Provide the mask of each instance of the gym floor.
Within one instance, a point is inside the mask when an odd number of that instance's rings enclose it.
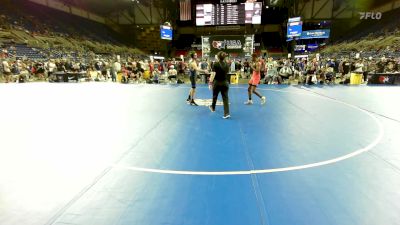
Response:
[[[197,89],[198,107],[185,104],[190,86],[184,85],[129,85],[106,83],[51,84],[47,83],[28,83],[23,84],[0,84],[0,224],[9,225],[123,225],[357,225],[400,225],[400,88],[385,86],[260,86],[258,90],[267,97],[267,104],[261,105],[257,97],[253,96],[254,104],[249,106],[243,104],[247,99],[247,85],[230,86],[231,119],[222,120],[223,108],[219,106],[214,114],[208,108],[211,96],[207,86],[200,85]]]

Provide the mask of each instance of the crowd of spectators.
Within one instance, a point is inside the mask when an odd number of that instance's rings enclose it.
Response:
[[[79,81],[109,81],[127,83],[158,83],[165,81],[176,83],[183,83],[188,73],[188,62],[180,59],[154,60],[144,57],[123,57],[114,55],[104,56],[97,56],[91,59],[72,58],[68,59],[48,59],[39,61],[27,58],[23,59],[7,58],[7,53],[2,50],[1,57],[0,73],[3,75],[0,81],[9,82],[47,81],[52,82],[62,81],[57,75],[67,74],[74,75],[79,74]],[[400,57],[396,58],[353,58],[348,57],[336,58],[325,57],[287,59],[260,58],[262,82],[264,84],[335,84],[349,84],[351,73],[362,74],[364,83],[368,81],[369,74],[378,73],[400,73]],[[231,73],[236,73],[243,80],[250,78],[252,72],[247,59],[228,59]],[[214,60],[202,59],[199,63],[199,68],[210,71]],[[203,78],[199,73],[199,79]]]
[[[353,73],[362,75],[365,84],[373,73],[387,73],[393,74],[400,73],[400,57],[387,57],[375,58],[371,57],[367,58],[362,58],[355,54],[354,57],[348,56],[336,57],[327,55],[316,57],[310,56],[310,58],[287,58],[275,59],[271,57],[267,58],[260,58],[261,66],[261,83],[266,84],[305,84],[309,85],[316,84],[349,84],[352,72]],[[230,72],[238,74],[240,78],[245,79],[250,78],[252,71],[248,59],[227,59],[230,66]],[[213,61],[202,60],[199,64],[199,68],[211,70]]]
[[[271,84],[292,83],[294,82],[300,84],[346,84],[350,83],[350,78],[352,73],[361,74],[363,77],[363,82],[367,82],[369,77],[374,73],[400,73],[400,58],[389,58],[383,57],[378,59],[370,57],[371,58],[355,58],[345,57],[341,58],[320,57],[308,59],[309,58],[285,59],[275,60],[271,58],[262,61],[265,69],[262,71],[263,82],[266,84]]]
[[[126,83],[158,83],[162,80],[166,80],[177,83],[183,81],[186,71],[186,63],[174,59],[168,60],[152,60],[134,56],[128,57],[122,57],[118,55],[98,56],[92,59],[62,58],[64,59],[48,59],[39,61],[31,59],[17,59],[7,57],[8,53],[0,50],[1,53],[0,58],[0,82],[28,82],[39,81],[58,82],[65,81],[60,77],[71,76],[77,81],[108,81]]]

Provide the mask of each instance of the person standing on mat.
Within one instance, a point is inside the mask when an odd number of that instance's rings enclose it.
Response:
[[[224,114],[223,118],[226,119],[230,118],[229,105],[229,99],[228,95],[229,87],[228,77],[229,67],[227,63],[226,64],[225,59],[227,55],[226,53],[221,51],[217,54],[218,62],[214,63],[211,74],[210,81],[210,89],[212,89],[213,94],[212,105],[208,108],[212,111],[210,112],[215,112],[215,109],[218,96],[220,92],[222,96],[224,109]]]
[[[191,88],[189,92],[189,97],[188,95],[187,103],[194,106],[199,106],[195,103],[194,99],[196,86],[197,72],[209,73],[207,72],[209,71],[200,69],[197,65],[197,53],[194,52],[190,54],[191,58],[191,60],[189,63],[190,76]]]
[[[260,73],[261,67],[261,62],[260,62],[256,53],[253,53],[252,56],[252,61],[250,64],[250,66],[253,71],[252,76],[249,82],[248,93],[248,101],[247,101],[243,104],[249,105],[253,104],[252,97],[252,95],[253,93],[257,95],[261,100],[261,104],[265,104],[266,102],[266,97],[261,95],[258,91],[256,91],[257,86],[260,82],[261,76],[261,71]]]

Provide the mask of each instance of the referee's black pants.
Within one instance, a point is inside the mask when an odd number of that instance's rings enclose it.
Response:
[[[218,94],[221,92],[222,97],[223,101],[224,111],[224,115],[228,115],[230,114],[229,109],[229,99],[228,94],[229,88],[229,84],[227,81],[221,82],[215,81],[214,85],[213,86],[213,93],[212,108],[215,110]]]

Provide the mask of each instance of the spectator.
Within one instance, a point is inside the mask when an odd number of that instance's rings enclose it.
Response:
[[[326,68],[325,75],[325,82],[328,83],[326,82],[333,83],[334,85],[336,76],[334,70],[334,66],[335,65],[331,64]]]
[[[11,75],[12,75],[10,66],[7,60],[3,60],[2,64],[2,68],[5,79],[5,82],[8,83],[11,81]]]
[[[173,67],[175,66],[171,65],[169,70],[168,73],[168,80],[172,81],[172,79],[177,79],[177,70]]]
[[[250,64],[246,58],[244,64],[243,62],[244,74],[244,78],[248,78],[249,77],[251,72],[252,72],[250,66]]]
[[[292,74],[292,71],[287,64],[284,64],[282,68],[279,70],[278,83],[282,83],[283,80],[286,80],[290,78]]]
[[[112,66],[111,69],[110,74],[111,72],[112,81],[114,82],[118,81],[116,79],[117,75],[121,70],[121,63],[119,61],[115,61]]]
[[[277,81],[279,75],[277,69],[277,64],[275,60],[274,62],[272,58],[269,58],[267,63],[266,64],[266,69],[267,73],[265,77],[264,82],[266,84],[271,84],[273,82]]]
[[[202,62],[200,64],[200,68],[203,70],[209,70],[209,65],[206,58],[203,58]]]
[[[55,64],[53,59],[52,59],[47,63],[47,67],[46,69],[48,72],[48,76],[47,74],[48,79],[54,81],[52,80],[56,80],[55,79],[54,75],[53,75],[57,68],[56,69],[56,64]]]
[[[360,74],[364,73],[363,72],[363,69],[364,65],[361,60],[358,60],[355,64],[355,68],[354,72]]]
[[[161,74],[158,68],[155,68],[152,74],[152,82],[155,83],[159,83],[159,78]]]

